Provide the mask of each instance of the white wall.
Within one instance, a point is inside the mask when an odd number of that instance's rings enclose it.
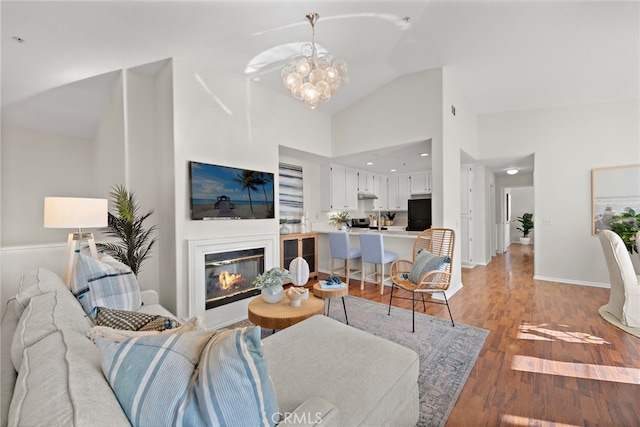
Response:
[[[140,208],[140,213],[144,214],[152,210],[155,212],[144,222],[146,227],[157,226],[160,214],[156,212],[161,192],[166,194],[166,191],[159,192],[159,168],[154,165],[159,165],[160,153],[157,129],[156,111],[158,104],[156,97],[156,75],[138,73],[133,69],[124,71],[126,84],[124,93],[126,154],[125,161],[127,168],[126,187],[135,192]],[[159,291],[160,276],[159,269],[158,242],[156,242],[149,257],[145,261],[138,276],[138,282],[141,288]],[[165,233],[160,229],[153,235],[160,240],[172,239],[172,235]]]
[[[334,115],[332,124],[333,156],[341,156],[370,150],[426,140],[430,138],[440,139],[442,132],[442,114],[441,110],[442,98],[442,69],[436,69],[407,75],[393,81],[349,107]]]
[[[97,197],[107,198],[109,192],[114,185],[127,185],[127,168],[125,122],[125,114],[123,110],[125,85],[123,72],[121,72],[115,85],[110,100],[102,117],[93,141],[92,160],[92,168],[90,173],[84,178],[93,181],[93,194]]]
[[[173,296],[177,275],[176,271],[177,267],[175,260],[178,243],[175,238],[176,222],[176,197],[174,157],[173,102],[173,61],[169,61],[156,75],[155,84],[156,107],[155,116],[155,130],[158,155],[157,160],[158,183],[155,196],[157,202],[156,209],[159,240],[156,254],[159,264],[158,272],[159,276],[158,288],[160,297],[163,303]]]
[[[68,233],[74,230],[58,229],[47,229],[43,228],[44,196],[97,197],[92,191],[92,143],[88,140],[40,133],[24,129],[4,127],[2,129],[2,194],[3,200],[1,218],[3,226],[2,247],[41,243],[66,242]]]
[[[229,221],[190,221],[189,216],[189,199],[187,165],[189,160],[257,170],[274,173],[277,182],[279,156],[278,145],[282,143],[297,149],[313,149],[317,152],[327,152],[323,147],[330,146],[328,127],[329,117],[321,111],[310,112],[308,108],[295,100],[284,97],[266,89],[258,87],[241,77],[174,60],[174,154],[176,210],[176,259],[160,261],[176,263],[176,284],[173,295],[163,295],[169,308],[174,309],[183,317],[188,311],[188,294],[186,287],[189,278],[187,268],[188,258],[187,243],[189,239],[204,239],[213,237],[242,236],[272,233],[277,237],[279,226],[277,219]],[[210,322],[221,324],[234,320],[233,316],[246,316],[246,300],[226,306],[221,310],[217,310]],[[268,259],[266,268],[277,265],[278,253],[270,263]]]
[[[639,109],[638,101],[619,102],[479,115],[478,119],[480,156],[484,158],[515,156],[535,153],[535,172],[534,177],[536,232],[535,278],[572,283],[602,285],[608,283],[608,273],[597,238],[591,235],[591,188],[590,173],[593,168],[640,163],[640,139],[638,123]]]

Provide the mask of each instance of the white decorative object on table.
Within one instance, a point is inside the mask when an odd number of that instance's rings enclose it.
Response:
[[[288,297],[290,301],[291,306],[296,307],[300,307],[302,299],[308,299],[309,294],[308,293],[308,289],[302,288],[291,287],[286,292]]]
[[[297,257],[292,260],[289,266],[289,270],[293,284],[297,286],[303,286],[308,282],[310,273],[309,266],[306,260],[301,257]]]

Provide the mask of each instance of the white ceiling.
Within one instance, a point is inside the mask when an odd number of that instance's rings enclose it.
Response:
[[[284,94],[279,72],[288,59],[268,64],[258,72],[244,74],[249,62],[261,53],[280,45],[310,41],[311,29],[304,16],[313,10],[321,15],[316,27],[316,41],[336,57],[347,61],[351,81],[320,109],[332,114],[353,103],[397,77],[421,70],[446,67],[472,107],[482,113],[637,99],[640,91],[640,3],[635,1],[429,1],[425,0],[405,1],[202,1],[66,1],[0,1],[2,46],[2,122],[87,137],[91,135],[109,95],[115,71],[164,60],[172,57],[252,78]],[[24,44],[13,41],[13,36],[24,39]]]

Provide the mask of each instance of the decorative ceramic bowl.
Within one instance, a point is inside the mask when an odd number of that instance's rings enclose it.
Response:
[[[296,307],[300,306],[303,299],[308,299],[308,289],[304,288],[291,287],[285,292],[290,301],[291,306]]]

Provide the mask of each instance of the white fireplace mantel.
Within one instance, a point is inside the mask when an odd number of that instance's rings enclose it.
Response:
[[[264,248],[265,270],[278,266],[278,236],[273,234],[238,236],[209,239],[188,240],[189,269],[188,284],[189,317],[202,314],[208,326],[215,327],[247,318],[247,306],[250,299],[243,300],[208,310],[205,305],[206,293],[205,260],[206,255],[232,251],[259,248]]]

